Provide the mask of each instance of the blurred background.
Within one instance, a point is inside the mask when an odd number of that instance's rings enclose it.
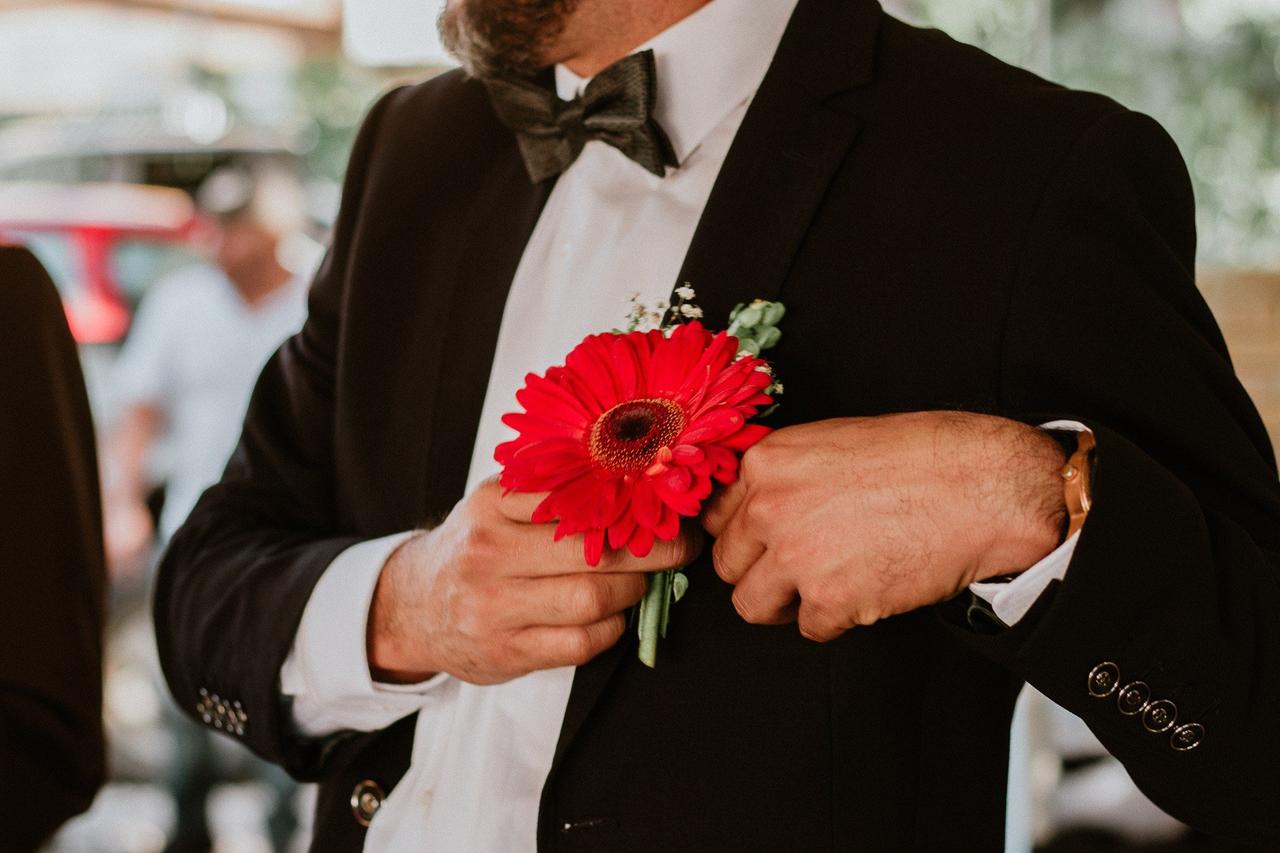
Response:
[[[275,346],[302,323],[304,291],[336,211],[346,156],[363,113],[380,91],[449,67],[435,34],[436,0],[0,0],[0,240],[29,244],[58,282],[83,361],[100,434],[112,586],[106,701],[113,778],[90,813],[70,823],[51,845],[55,851],[303,850],[312,793],[252,759],[231,739],[213,737],[180,716],[160,683],[146,609],[155,553],[230,452],[255,374]],[[1067,85],[1101,91],[1154,116],[1174,135],[1190,167],[1199,204],[1200,286],[1225,331],[1238,371],[1275,437],[1280,437],[1280,0],[886,0],[890,12],[932,26]],[[1077,721],[1027,691],[1014,733],[1009,838],[1011,851],[1188,851],[1213,849],[1146,801]]]

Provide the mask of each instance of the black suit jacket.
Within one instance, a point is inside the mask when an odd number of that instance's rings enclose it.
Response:
[[[34,257],[24,249],[0,246],[0,851],[32,851],[64,820],[88,807],[104,776],[104,747],[101,717],[104,566],[94,434],[76,350],[55,287]]]
[[[781,298],[789,308],[775,362],[788,387],[779,423],[952,407],[1034,421],[1070,416],[1091,425],[1099,441],[1094,507],[1067,578],[1012,630],[986,635],[967,625],[963,598],[858,629],[825,646],[802,641],[794,627],[753,627],[740,620],[703,554],[653,672],[637,664],[631,637],[578,671],[540,812],[540,850],[997,851],[1002,844],[1009,715],[1024,679],[1085,720],[1161,807],[1209,832],[1274,840],[1280,830],[1280,727],[1274,725],[1280,670],[1280,490],[1266,432],[1233,374],[1222,338],[1193,284],[1193,200],[1178,150],[1156,123],[1101,96],[1065,90],[950,39],[888,18],[873,0],[802,0],[720,173],[678,280],[692,282],[709,319],[752,297]],[[409,760],[413,718],[382,731],[308,743],[291,737],[277,679],[312,586],[338,552],[357,541],[440,519],[461,498],[507,287],[552,184],[529,185],[512,136],[497,123],[481,86],[454,72],[387,96],[372,111],[355,146],[332,250],[313,287],[310,320],[265,369],[232,464],[176,537],[161,573],[156,609],[162,658],[176,697],[194,709],[202,687],[243,703],[249,746],[322,784],[316,850],[353,850],[362,842],[348,799],[361,779],[391,787]],[[1177,704],[1179,721],[1204,725],[1203,743],[1185,753],[1088,689],[1088,674],[1103,661]]]

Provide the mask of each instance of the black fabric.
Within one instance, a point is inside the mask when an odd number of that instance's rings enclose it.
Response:
[[[676,283],[690,281],[712,323],[745,298],[781,298],[789,309],[775,359],[788,391],[776,423],[951,407],[1037,422],[1068,416],[1094,427],[1098,440],[1095,505],[1068,575],[1010,630],[986,635],[968,628],[965,597],[854,631],[825,646],[802,641],[794,627],[751,627],[738,618],[705,556],[694,564],[656,671],[636,662],[632,636],[578,671],[540,813],[540,851],[719,850],[995,851],[1002,846],[1009,717],[1024,678],[1087,721],[1159,805],[1208,833],[1280,844],[1280,744],[1273,719],[1280,673],[1280,487],[1265,430],[1233,374],[1223,341],[1193,284],[1193,202],[1185,168],[1170,139],[1154,122],[1098,95],[1065,90],[950,39],[888,18],[873,0],[802,0],[727,157]],[[333,248],[313,287],[311,319],[266,369],[226,479],[203,497],[163,564],[156,609],[162,658],[174,692],[190,708],[201,684],[225,684],[249,699],[251,747],[323,785],[315,850],[352,850],[359,843],[346,800],[359,777],[391,789],[409,763],[409,724],[325,745],[290,739],[280,709],[277,677],[313,585],[340,546],[442,518],[461,496],[507,288],[553,181],[530,185],[514,137],[495,116],[483,86],[454,73],[393,93],[374,107],[354,153]],[[1184,754],[1087,690],[1088,673],[1109,660],[1207,728],[1202,746]]]
[[[653,116],[657,88],[654,54],[650,49],[627,56],[592,77],[582,93],[568,102],[560,99],[552,88],[537,80],[515,78],[486,81],[498,118],[515,133],[530,179],[536,183],[558,175],[572,164],[588,141],[598,140],[609,144],[653,174],[663,178],[667,165],[676,165],[676,158],[668,137]]]
[[[105,576],[93,426],[76,350],[54,285],[34,257],[24,249],[0,246],[0,589],[0,831],[0,852],[35,850],[66,818],[87,809],[105,774],[102,720],[102,641]]]

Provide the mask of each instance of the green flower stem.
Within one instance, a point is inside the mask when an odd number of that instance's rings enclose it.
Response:
[[[667,571],[650,574],[648,578],[648,589],[640,605],[639,628],[639,649],[638,654],[640,661],[650,668],[655,667],[657,647],[663,615],[666,608],[672,573]]]

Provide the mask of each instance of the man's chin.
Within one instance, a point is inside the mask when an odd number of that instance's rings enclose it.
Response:
[[[470,76],[481,80],[515,76],[532,77],[542,69],[559,61],[562,50],[556,50],[568,15],[576,5],[576,0],[450,0],[442,11],[438,23],[442,43]]]

